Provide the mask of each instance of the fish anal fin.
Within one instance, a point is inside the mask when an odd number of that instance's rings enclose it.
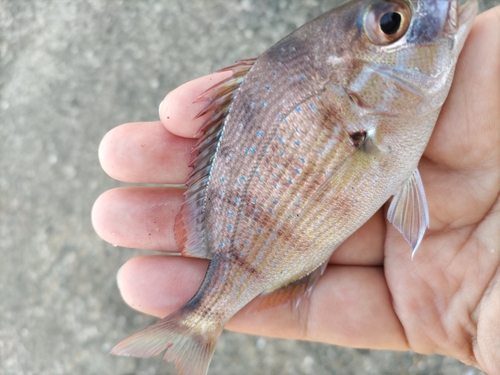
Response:
[[[413,173],[400,189],[394,196],[391,202],[388,212],[387,217],[396,229],[401,232],[403,236],[412,248],[412,259],[424,236],[426,228],[429,226],[429,216],[427,203],[424,189],[420,175],[416,168]]]
[[[310,296],[312,290],[325,270],[328,263],[328,259],[325,263],[306,276],[285,286],[271,292],[265,292],[258,297],[260,300],[258,309],[262,310],[284,304],[289,304],[296,309],[303,301]]]
[[[219,71],[232,71],[233,75],[209,88],[197,98],[196,102],[206,101],[207,104],[196,117],[197,118],[207,115],[206,119],[197,134],[199,139],[192,151],[192,159],[189,166],[193,168],[186,184],[188,188],[186,192],[184,201],[180,211],[175,220],[174,229],[176,243],[180,249],[182,254],[186,256],[211,259],[213,256],[207,246],[204,220],[205,200],[206,192],[209,182],[212,165],[222,133],[223,127],[233,99],[245,76],[253,65],[256,59],[240,60],[236,64]]]
[[[214,352],[217,340],[222,330],[222,326],[214,332],[196,332],[190,331],[182,324],[185,314],[190,312],[182,308],[177,311],[144,330],[140,331],[124,340],[111,349],[110,354],[115,355],[139,357],[147,358],[155,356],[166,350],[164,360],[174,363],[179,375],[206,375],[208,370],[209,365]]]

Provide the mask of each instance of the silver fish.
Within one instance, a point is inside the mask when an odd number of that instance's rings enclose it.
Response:
[[[366,221],[393,195],[387,218],[403,235],[415,251],[419,245],[429,221],[425,196],[417,165],[429,139],[451,84],[455,65],[477,10],[477,2],[472,0],[459,8],[457,0],[354,0],[309,22],[273,46],[257,59],[241,61],[225,70],[233,71],[232,77],[208,90],[199,100],[209,100],[206,109],[199,114],[213,113],[200,131],[200,139],[193,153],[193,168],[183,206],[176,220],[176,237],[184,255],[211,259],[208,271],[199,291],[186,305],[153,325],[123,341],[112,349],[112,354],[145,357],[151,357],[166,350],[165,360],[175,362],[179,375],[203,375],[207,373],[217,340],[225,324],[237,311],[262,293],[296,292],[297,301],[310,290],[323,271],[333,251]]]

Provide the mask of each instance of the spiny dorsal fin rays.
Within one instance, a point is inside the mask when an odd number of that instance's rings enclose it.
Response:
[[[222,132],[225,120],[233,99],[245,76],[253,65],[255,59],[240,60],[234,65],[220,70],[217,72],[232,71],[232,76],[214,85],[201,94],[195,102],[207,101],[207,105],[199,112],[195,118],[199,118],[207,114],[211,113],[196,135],[200,137],[192,151],[192,160],[189,166],[194,168],[185,184],[189,187],[185,194],[185,199],[180,212],[176,217],[174,229],[176,241],[183,255],[210,259],[212,257],[206,243],[206,237],[204,221],[204,213],[205,197],[214,158]]]
[[[429,225],[429,216],[426,198],[424,188],[417,168],[410,177],[394,196],[391,202],[388,212],[387,217],[396,229],[401,232],[406,240],[412,248],[412,259],[423,238],[426,229]]]

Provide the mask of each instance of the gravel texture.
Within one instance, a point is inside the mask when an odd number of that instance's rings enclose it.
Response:
[[[151,0],[137,1],[99,0],[0,0],[0,375],[115,374],[174,374],[172,367],[156,358],[149,360],[110,357],[107,353],[111,346],[129,334],[151,323],[153,319],[133,311],[122,302],[115,283],[115,275],[120,265],[139,251],[114,247],[98,239],[91,226],[90,213],[94,200],[105,190],[120,185],[106,176],[99,167],[97,149],[101,138],[111,128],[123,122],[157,119],[158,104],[167,92],[186,81],[230,64],[236,59],[256,56],[298,26],[332,7],[334,1],[320,0]],[[254,374],[477,374],[481,372],[448,358],[396,352],[347,349],[323,344],[270,339],[225,332],[219,342],[210,373],[223,375]],[[482,10],[498,4],[500,0],[483,0]]]

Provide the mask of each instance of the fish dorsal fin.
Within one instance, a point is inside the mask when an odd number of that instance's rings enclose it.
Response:
[[[393,224],[395,228],[399,230],[412,248],[412,259],[423,237],[426,229],[429,225],[429,216],[425,193],[421,178],[417,168],[411,176],[394,196],[390,205],[387,216],[389,221]]]
[[[290,303],[293,307],[297,308],[305,298],[309,297],[314,287],[325,270],[328,264],[328,260],[322,264],[322,265],[306,276],[285,286],[270,292],[263,293],[259,298],[261,299],[259,307],[261,309],[265,309],[286,303]]]
[[[200,137],[192,151],[192,160],[189,166],[194,168],[186,183],[188,187],[180,213],[176,217],[174,229],[176,241],[183,255],[211,259],[206,241],[204,217],[206,191],[209,181],[212,166],[224,125],[226,117],[229,112],[232,101],[245,76],[253,65],[256,59],[239,60],[235,65],[220,70],[217,72],[229,71],[233,72],[232,76],[211,87],[198,97],[197,102],[208,102],[205,107],[195,118],[211,113],[196,135]]]

